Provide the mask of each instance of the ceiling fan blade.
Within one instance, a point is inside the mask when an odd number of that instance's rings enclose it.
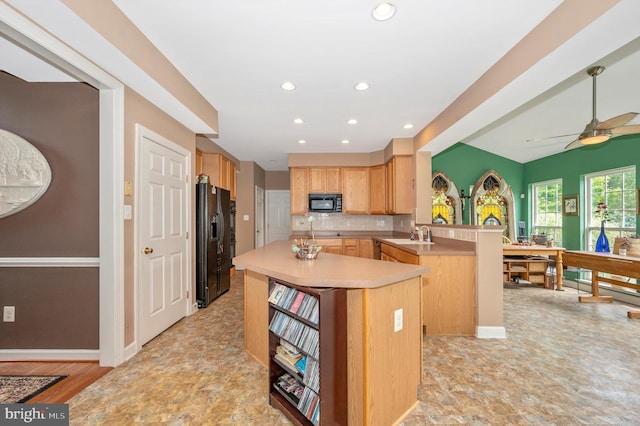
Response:
[[[541,138],[537,138],[531,139],[526,140],[526,142],[535,142],[548,140],[553,139],[579,135],[577,133],[573,133],[571,134],[559,135]]]
[[[581,139],[577,139],[566,145],[564,149],[567,150],[573,149],[578,147],[582,146],[582,141]]]
[[[631,134],[640,133],[640,125],[630,125],[626,126],[622,126],[610,130],[613,136],[618,136]]]
[[[609,119],[603,122],[601,122],[594,128],[597,130],[606,130],[616,128],[624,125],[635,118],[639,114],[634,112],[628,112],[630,113],[623,114]]]

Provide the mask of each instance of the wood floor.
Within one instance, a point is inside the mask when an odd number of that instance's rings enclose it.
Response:
[[[0,362],[0,375],[66,375],[69,376],[29,400],[25,403],[64,403],[111,370],[111,367],[100,367],[97,362]]]

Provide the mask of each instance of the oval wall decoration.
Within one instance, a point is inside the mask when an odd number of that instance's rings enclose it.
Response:
[[[40,151],[23,138],[5,130],[0,129],[0,218],[14,214],[26,208],[36,202],[47,190],[51,181],[51,170],[47,161]]]

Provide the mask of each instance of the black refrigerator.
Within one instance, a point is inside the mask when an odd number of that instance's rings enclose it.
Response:
[[[230,194],[228,190],[212,186],[208,183],[197,183],[196,188],[196,298],[199,308],[205,308],[216,298],[230,289],[231,249],[230,215],[231,211]]]

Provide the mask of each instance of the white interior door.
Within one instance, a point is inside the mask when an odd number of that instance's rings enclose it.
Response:
[[[137,217],[138,237],[137,252],[138,260],[138,333],[140,345],[144,344],[182,318],[187,314],[188,302],[186,295],[189,272],[187,267],[188,249],[186,234],[190,222],[188,218],[189,193],[186,179],[190,158],[186,150],[150,131],[140,127],[138,132],[139,164],[138,195],[137,199],[138,213]]]
[[[279,240],[288,240],[291,232],[291,227],[290,222],[291,218],[290,207],[290,190],[268,190],[266,193],[266,244]]]
[[[255,190],[255,228],[256,232],[255,237],[255,248],[262,247],[265,243],[264,220],[265,214],[264,189],[256,185]]]

